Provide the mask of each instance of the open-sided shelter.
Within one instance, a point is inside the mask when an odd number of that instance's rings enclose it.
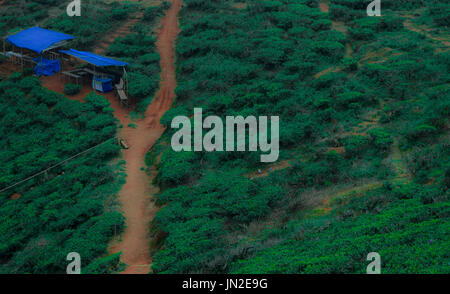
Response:
[[[20,63],[23,70],[24,63],[27,62],[37,64],[34,69],[37,75],[51,75],[60,70],[59,55],[55,50],[66,45],[67,41],[76,38],[70,35],[37,27],[32,27],[5,38],[3,45],[3,54],[11,59],[16,60]],[[8,44],[12,45],[12,50],[7,52],[6,47],[7,43]],[[37,56],[31,56],[37,54]]]
[[[93,89],[103,92],[113,91],[113,86],[117,91],[121,103],[127,105],[128,103],[127,91],[128,79],[126,68],[129,64],[125,62],[103,56],[101,56],[91,52],[80,51],[73,49],[68,50],[60,50],[60,52],[84,61],[93,66],[94,70],[90,72],[93,76],[92,81],[92,85]],[[119,78],[117,83],[112,79],[110,75],[104,73],[103,68],[116,67],[123,69],[123,74]],[[75,75],[81,70],[77,69],[71,72],[62,72],[70,77]],[[88,69],[84,69],[84,71],[89,73]]]

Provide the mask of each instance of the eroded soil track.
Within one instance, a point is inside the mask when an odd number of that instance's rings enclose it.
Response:
[[[122,260],[127,266],[123,273],[138,274],[149,273],[151,264],[149,223],[153,218],[157,210],[152,200],[152,195],[158,192],[158,188],[152,185],[152,178],[142,169],[145,165],[145,155],[163,133],[165,128],[158,122],[162,116],[171,106],[174,100],[176,83],[175,72],[175,40],[179,31],[178,14],[182,5],[182,0],[170,0],[172,5],[161,22],[161,26],[158,32],[158,39],[156,44],[161,57],[161,77],[160,88],[146,112],[144,118],[133,122],[137,127],[127,127],[130,122],[127,111],[115,108],[115,114],[121,121],[124,127],[121,132],[121,136],[125,139],[130,148],[123,151],[123,156],[126,162],[126,181],[119,195],[119,199],[122,204],[123,213],[126,218],[126,228],[120,239],[113,243],[110,248],[110,253],[122,251]]]
[[[347,35],[348,29],[348,28],[344,22],[332,20],[332,24],[331,28],[332,30],[336,30],[342,33]],[[313,78],[317,79],[326,74],[333,72],[338,72],[342,70],[342,67],[337,66],[334,66],[327,68],[317,73]],[[329,13],[329,1],[327,0],[321,0],[319,3],[319,10],[324,13]],[[351,45],[352,44],[348,43],[346,45],[346,49],[345,58],[351,58],[353,50]]]

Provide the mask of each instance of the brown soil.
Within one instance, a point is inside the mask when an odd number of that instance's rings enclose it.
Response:
[[[334,30],[338,31],[342,33],[347,34],[348,32],[348,27],[344,22],[340,21],[334,21],[333,19],[331,29]]]
[[[335,205],[335,201],[338,199],[348,199],[353,197],[357,197],[364,196],[368,192],[375,189],[382,187],[382,182],[377,181],[366,184],[360,185],[350,188],[343,188],[337,191],[333,191],[328,194],[326,190],[321,192],[322,196],[315,199],[314,200],[315,203],[311,205],[312,209],[307,213],[305,217],[320,216],[326,215],[332,211]]]
[[[412,177],[411,173],[410,173],[406,163],[404,159],[404,157],[399,147],[399,142],[397,138],[395,138],[392,147],[392,152],[390,158],[393,170],[395,175],[394,182],[409,182]]]
[[[346,49],[345,58],[350,58],[352,57],[353,49],[350,43],[347,43],[346,45]]]
[[[0,76],[7,77],[14,72],[21,71],[21,67],[8,61],[4,61],[4,62],[0,64]]]
[[[339,31],[343,33],[347,33],[348,29],[344,22],[332,20],[332,27],[331,29]],[[325,0],[319,2],[319,10],[324,13],[329,13],[329,2]]]
[[[111,106],[114,110],[114,116],[119,119],[120,123],[124,125],[124,132],[128,131],[127,125],[131,122],[129,118],[129,110],[122,107],[115,93],[113,92],[106,93],[94,92],[98,95],[103,95],[111,104]],[[41,77],[42,86],[57,93],[64,94],[64,85],[70,81],[64,79],[62,76],[60,81],[58,74],[52,76],[48,77]],[[82,84],[81,92],[75,95],[67,96],[69,99],[84,102],[86,95],[94,91],[89,84]]]
[[[333,72],[338,72],[342,70],[340,67],[333,66],[328,68],[327,68],[324,70],[323,70],[315,75],[314,76],[315,79],[317,79],[326,74]]]
[[[330,12],[330,3],[329,5],[328,1],[324,0],[325,1],[320,1],[319,6],[320,11],[327,13],[328,13],[329,10]]]
[[[269,166],[263,170],[259,170],[247,175],[248,178],[252,179],[264,177],[268,175],[270,173],[279,170],[285,169],[289,167],[290,165],[289,161],[288,160],[284,160],[276,163]]]
[[[355,126],[349,131],[341,133],[339,137],[342,138],[349,136],[367,136],[369,131],[374,128],[378,126],[381,118],[381,112],[384,106],[384,103],[381,103],[379,109],[368,112],[363,118],[365,120]]]
[[[319,8],[321,12],[328,13],[329,11],[329,6],[328,2],[322,2],[322,0],[319,4]]]
[[[359,60],[359,64],[360,66],[365,63],[370,63],[372,64],[377,63],[381,63],[386,61],[393,57],[398,56],[404,54],[401,52],[396,51],[391,48],[387,47],[386,47],[372,51],[367,52],[364,56],[364,57]]]
[[[327,152],[333,151],[339,154],[345,154],[346,150],[345,147],[329,147],[328,149],[327,147]]]
[[[56,74],[52,76],[44,76],[40,78],[43,87],[44,87],[55,92],[62,94],[64,94],[64,87],[66,83],[71,83],[75,84],[75,82],[62,75],[60,77],[60,74]],[[82,102],[84,102],[86,95],[94,91],[91,86],[87,85],[88,84],[83,84],[80,93],[76,94],[77,95],[67,96],[72,100],[76,100]],[[105,97],[108,95],[104,95]]]
[[[21,194],[17,193],[13,194],[10,198],[12,200],[16,200],[20,198],[21,196]]]
[[[130,274],[144,274],[149,272],[151,263],[150,250],[149,224],[158,209],[151,200],[152,195],[159,192],[157,187],[151,184],[155,171],[150,177],[140,168],[145,166],[145,155],[165,130],[159,121],[162,116],[171,106],[174,100],[176,87],[174,45],[176,37],[179,32],[178,14],[182,5],[182,0],[169,0],[172,4],[166,15],[161,21],[161,28],[158,32],[158,39],[156,44],[161,57],[161,78],[160,89],[145,113],[145,118],[134,122],[137,125],[135,129],[128,127],[129,119],[122,114],[118,116],[124,126],[121,135],[131,148],[123,151],[123,156],[126,162],[127,180],[119,195],[119,199],[123,206],[123,213],[127,220],[127,226],[120,240],[110,248],[110,253],[122,251],[122,261],[128,265],[123,273]]]
[[[239,2],[235,3],[232,6],[236,9],[242,10],[247,8],[248,4],[247,6],[247,3]]]

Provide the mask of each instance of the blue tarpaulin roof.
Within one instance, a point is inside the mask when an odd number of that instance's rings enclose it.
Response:
[[[31,28],[27,29],[6,38],[6,41],[16,46],[16,47],[23,48],[31,50],[40,54],[46,49],[62,41],[74,39],[74,37],[66,34],[36,27]]]
[[[128,65],[128,63],[102,56],[89,52],[80,51],[73,49],[69,49],[71,50],[60,50],[60,52],[73,56],[100,67],[109,66],[119,66],[123,67]]]

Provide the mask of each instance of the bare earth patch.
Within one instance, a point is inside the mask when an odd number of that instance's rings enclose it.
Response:
[[[283,160],[270,165],[264,169],[262,170],[263,169],[258,170],[253,173],[247,175],[247,177],[249,177],[251,179],[259,178],[267,176],[270,173],[276,171],[285,169],[291,166],[288,160]]]
[[[247,6],[247,3],[236,3],[232,4],[232,8],[233,6],[234,8],[242,10],[247,8],[248,4]]]
[[[151,263],[149,225],[158,209],[152,201],[152,196],[159,192],[159,189],[151,184],[153,179],[156,175],[156,170],[149,176],[140,168],[145,166],[145,155],[163,133],[165,128],[158,122],[162,116],[171,106],[174,100],[176,83],[175,70],[175,40],[179,30],[178,14],[181,9],[182,0],[171,0],[172,5],[161,22],[161,28],[158,32],[158,39],[156,44],[161,57],[160,65],[162,70],[160,88],[145,114],[145,118],[135,121],[136,128],[124,127],[121,134],[131,148],[123,151],[123,156],[126,162],[127,181],[119,194],[119,199],[123,206],[123,213],[127,220],[127,226],[120,241],[110,246],[110,253],[122,252],[122,260],[127,266],[123,273],[130,274],[144,274],[149,272]],[[128,123],[122,122],[125,127]]]
[[[21,194],[17,193],[13,194],[10,198],[10,200],[16,200],[20,198],[21,196]]]

